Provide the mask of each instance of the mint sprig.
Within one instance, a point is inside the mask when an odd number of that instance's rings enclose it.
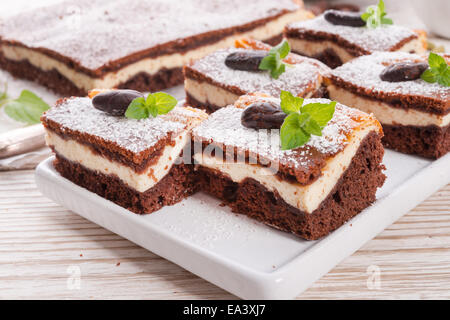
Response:
[[[272,47],[267,56],[263,58],[259,65],[259,70],[269,70],[272,78],[277,79],[281,74],[285,72],[286,66],[290,66],[290,65],[282,61],[290,52],[290,48],[289,44],[285,39],[281,43],[274,47]]]
[[[5,87],[5,91],[0,94],[0,107],[4,107],[5,113],[11,118],[17,121],[28,124],[33,124],[40,123],[40,118],[43,112],[47,111],[50,106],[34,93],[28,90],[23,90],[20,95],[17,99],[9,99],[6,90],[6,85]]]
[[[303,105],[305,99],[293,96],[289,91],[282,91],[280,96],[281,100],[281,110],[289,115],[285,119],[281,127],[280,133],[281,145],[282,150],[288,150],[300,147],[307,143],[310,139],[312,135],[321,136],[323,128],[327,125],[334,115],[336,102],[332,101],[329,103],[312,103]]]
[[[386,17],[387,13],[385,11],[385,5],[383,1],[384,0],[379,0],[378,4],[369,6],[366,10],[361,16],[361,19],[366,22],[366,26],[373,29],[379,27],[383,25],[391,25],[393,24],[393,20],[389,18]]]
[[[421,78],[425,81],[431,83],[438,83],[443,86],[447,87],[450,86],[450,67],[447,63],[445,59],[441,55],[431,52],[430,53],[428,59],[429,68],[422,73]]]
[[[131,102],[125,113],[126,118],[141,119],[148,118],[149,116],[156,117],[159,115],[167,114],[169,112],[177,105],[178,101],[172,96],[166,93],[162,92],[157,92],[152,94],[150,93],[146,98],[140,97],[136,98]]]
[[[5,82],[3,91],[1,92],[0,93],[0,107],[5,103],[6,103],[8,98],[7,91],[7,82]]]

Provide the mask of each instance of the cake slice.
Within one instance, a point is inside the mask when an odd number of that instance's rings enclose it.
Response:
[[[55,154],[54,167],[62,176],[83,187],[127,209],[139,214],[150,213],[164,206],[175,204],[196,191],[196,185],[194,181],[193,166],[190,161],[191,130],[207,116],[203,111],[193,108],[177,106],[167,114],[138,120],[110,114],[93,107],[92,99],[88,97],[74,97],[61,100],[41,117],[46,130],[46,142]],[[186,146],[190,149],[185,155],[186,161],[180,159]]]
[[[360,57],[333,70],[328,87],[330,98],[368,113],[373,113],[383,126],[384,134],[383,141],[386,147],[405,153],[419,155],[429,158],[438,158],[450,151],[450,87],[446,87],[437,83],[429,83],[423,80],[419,76],[428,66],[426,57],[418,55],[400,52],[381,52],[366,56]],[[403,71],[408,78],[404,79],[391,79],[383,78],[383,72],[386,78],[386,70],[393,68],[394,76],[399,76]],[[448,64],[450,60],[448,55],[444,56]],[[404,68],[413,68],[409,70]],[[414,73],[415,77],[411,78]]]
[[[224,201],[235,212],[243,214],[281,230],[293,233],[305,239],[317,239],[333,231],[375,201],[375,195],[378,188],[382,186],[384,179],[382,160],[384,152],[381,142],[382,130],[378,121],[373,116],[337,103],[334,116],[322,131],[322,136],[312,136],[311,140],[301,147],[289,150],[280,150],[280,130],[259,130],[246,127],[241,120],[246,109],[258,104],[280,105],[280,100],[263,94],[254,94],[240,97],[235,104],[219,109],[192,131],[195,143],[194,158],[198,166],[201,184],[201,189]],[[305,99],[304,104],[315,102],[330,103],[328,99]]]
[[[415,31],[405,27],[396,25],[385,25],[375,28],[369,28],[364,25],[353,26],[345,25],[337,25],[332,23],[325,18],[327,14],[336,13],[336,11],[329,11],[310,20],[291,23],[286,26],[284,33],[293,51],[299,54],[315,58],[323,62],[332,68],[339,66],[357,57],[370,54],[377,51],[401,51],[415,53],[424,53],[426,50],[426,34],[423,32]],[[338,12],[338,14],[347,15],[358,15],[361,13],[350,13]]]
[[[126,88],[152,92],[183,83],[182,66],[209,53],[232,45],[235,39],[245,36],[274,43],[281,41],[283,28],[287,23],[312,17],[304,8],[301,0],[227,0],[186,0],[182,1],[166,0],[80,0],[75,3],[71,1],[29,11],[4,20],[0,26],[0,66],[15,76],[35,81],[65,96],[76,95],[85,96],[88,90],[95,88]]]
[[[326,94],[325,89],[322,85],[323,76],[331,70],[319,61],[294,54],[290,54],[283,60],[291,65],[276,79],[272,78],[269,72],[260,70],[241,70],[232,68],[225,63],[229,56],[238,54],[263,57],[272,47],[261,42],[249,39],[241,39],[235,42],[235,47],[219,50],[184,67],[186,99],[187,104],[213,112],[218,109],[234,103],[241,95],[253,92],[260,92],[279,97],[281,90],[287,90],[298,96],[307,97],[322,97]]]

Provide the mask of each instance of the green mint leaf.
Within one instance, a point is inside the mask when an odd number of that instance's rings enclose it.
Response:
[[[320,127],[324,127],[331,120],[333,116],[335,111],[336,101],[333,101],[329,103],[311,103],[306,105],[301,108],[301,113],[308,113],[311,117]]]
[[[285,58],[290,52],[290,48],[289,43],[285,40],[279,44],[271,49],[271,52],[273,49],[273,52],[278,52],[281,59]]]
[[[304,99],[300,97],[296,97],[289,92],[290,91],[286,91],[282,90],[280,96],[281,102],[280,106],[283,112],[287,114],[294,113],[299,113],[300,109],[303,104]]]
[[[285,70],[286,66],[283,64],[278,67],[280,68],[274,69],[271,71],[271,77],[275,79],[278,79],[281,74],[285,72]]]
[[[304,125],[303,124],[303,129],[307,132],[313,135],[320,136],[322,136],[322,129],[320,125],[311,117],[308,117],[308,118]]]
[[[367,22],[368,18],[372,15],[370,13],[366,12],[362,14],[361,17],[362,20]]]
[[[28,90],[23,90],[18,98],[13,100],[7,100],[4,104],[4,110],[7,115],[13,119],[17,121],[25,123],[30,124],[40,123],[40,118],[43,112],[49,109],[49,105],[46,103],[39,97],[32,92]]]
[[[378,5],[377,4],[380,13],[383,14],[385,11],[385,5],[383,0],[379,0]]]
[[[261,70],[270,70],[276,67],[276,63],[274,55],[270,55],[270,54],[265,57],[264,57],[260,63],[259,68]]]
[[[288,115],[285,119],[281,127],[280,135],[281,143],[281,148],[284,150],[293,149],[301,146],[308,142],[311,136],[311,135],[322,136],[322,130],[333,117],[335,110],[336,102],[332,101],[329,103],[312,103],[302,106],[304,102],[303,98],[296,97],[287,91],[282,91],[280,95],[281,102],[280,105],[282,111]]]
[[[369,28],[376,28],[381,26],[382,25],[392,25],[393,23],[392,19],[385,17],[387,14],[385,11],[385,5],[383,1],[384,0],[379,0],[378,4],[376,6],[374,5],[369,6],[364,13],[361,14],[361,19],[366,22],[366,26]]]
[[[381,18],[381,22],[382,24],[391,25],[393,24],[393,20],[389,18],[383,18],[385,17]]]
[[[432,70],[430,69],[428,69],[424,71],[421,76],[421,79],[429,83],[433,83],[436,82],[436,76]]]
[[[430,52],[428,60],[429,68],[422,73],[421,78],[425,81],[430,83],[434,83],[436,82],[443,86],[447,87],[450,86],[450,67],[442,56],[432,52]]]
[[[148,107],[152,105],[155,105],[156,101],[156,100],[153,94],[149,94],[145,100],[145,105]]]
[[[124,115],[128,118],[135,119],[141,119],[148,118],[149,114],[149,110],[146,106],[146,100],[142,97],[138,97],[133,100],[128,107]]]
[[[429,67],[433,69],[438,68],[442,65],[446,66],[447,64],[445,60],[441,55],[431,52],[430,53],[428,59],[428,61]]]
[[[310,138],[310,134],[304,131],[300,125],[300,115],[297,113],[292,113],[286,117],[281,127],[280,132],[281,146],[282,150],[288,150],[296,148],[305,144]]]
[[[147,109],[150,115],[154,118],[158,116],[158,106],[157,108],[156,104],[152,104],[152,105],[147,106]]]
[[[159,115],[166,114],[169,112],[177,105],[178,101],[172,96],[166,93],[162,92],[157,92],[153,94],[155,100],[155,104],[157,108],[157,111]]]
[[[444,72],[440,73],[437,77],[437,82],[443,86],[447,87],[450,86],[450,68],[447,68]]]
[[[4,88],[3,92],[0,92],[0,107],[5,101],[6,103],[6,101],[8,97],[7,93],[8,87],[7,82],[5,82],[4,87]]]
[[[128,107],[125,113],[126,118],[140,119],[147,118],[151,115],[152,117],[156,117],[159,115],[167,114],[169,112],[175,107],[178,102],[175,98],[168,94],[163,92],[155,92],[157,93],[149,94],[146,98],[140,97],[133,100]]]
[[[261,70],[266,70],[270,71],[271,78],[277,79],[280,75],[286,71],[286,63],[284,63],[282,59],[288,55],[290,51],[290,47],[287,41],[283,40],[284,41],[271,49],[266,57],[264,57],[260,63],[258,68]]]

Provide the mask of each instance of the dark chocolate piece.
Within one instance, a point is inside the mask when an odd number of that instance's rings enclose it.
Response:
[[[136,98],[143,97],[143,93],[133,90],[120,89],[122,90],[114,90],[102,92],[98,94],[92,99],[92,103],[95,108],[110,114],[114,116],[123,116],[131,102]]]
[[[281,110],[279,106],[272,102],[262,102],[254,103],[247,107],[243,113],[242,112],[241,121],[242,125],[249,128],[258,129],[279,129],[287,115]]]
[[[420,78],[421,74],[428,68],[428,64],[424,62],[415,63],[411,62],[399,62],[401,63],[396,63],[386,67],[380,75],[380,79],[384,81],[393,82],[412,81]]]
[[[225,60],[225,65],[231,69],[247,71],[260,71],[259,66],[261,62],[267,55],[267,51],[244,51],[240,52],[234,52],[228,55]]]
[[[339,25],[355,27],[362,27],[366,25],[366,23],[361,17],[359,12],[340,11],[336,10],[327,10],[324,14],[324,18],[329,22],[335,25]]]

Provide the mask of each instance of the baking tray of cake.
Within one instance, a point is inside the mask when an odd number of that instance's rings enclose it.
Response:
[[[450,182],[450,154],[434,161],[386,150],[384,158],[387,179],[383,187],[378,190],[376,202],[341,227],[322,239],[308,242],[290,234],[273,229],[246,217],[231,212],[229,208],[220,205],[220,201],[200,192],[176,205],[166,207],[149,215],[137,215],[63,178],[55,170],[52,163],[53,157],[42,162],[36,169],[36,183],[42,193],[56,202],[89,220],[163,257],[239,297],[247,299],[285,299],[295,297],[346,257],[350,255],[388,226],[440,188]]]

